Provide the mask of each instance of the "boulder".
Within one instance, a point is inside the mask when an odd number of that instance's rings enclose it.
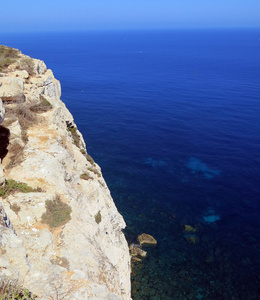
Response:
[[[196,232],[197,231],[196,228],[193,227],[189,225],[184,225],[184,231],[187,232]]]
[[[138,256],[143,258],[146,257],[147,253],[147,252],[141,249],[139,245],[135,244],[131,244],[129,248],[131,256],[134,257]]]
[[[5,109],[2,102],[2,101],[0,97],[0,124],[4,121],[5,113]]]
[[[145,244],[146,245],[156,245],[157,243],[157,242],[151,235],[144,233],[138,236],[138,240],[140,244],[141,245]]]
[[[16,102],[23,102],[25,101],[24,88],[24,83],[22,79],[18,77],[14,77],[8,76],[6,77],[1,77],[0,82],[0,99],[1,97],[4,102],[11,102],[9,103]]]

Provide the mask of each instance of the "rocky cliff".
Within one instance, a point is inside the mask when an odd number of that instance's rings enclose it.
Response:
[[[16,279],[24,286],[41,299],[130,299],[130,259],[128,247],[122,230],[125,226],[125,222],[117,210],[101,172],[100,168],[87,153],[84,141],[69,111],[61,100],[61,89],[59,81],[54,78],[52,71],[47,69],[43,61],[28,57],[15,50],[8,55],[8,48],[2,46],[0,50],[6,56],[0,59],[0,97],[5,108],[5,118],[0,129],[0,151],[1,155],[0,178],[3,184],[0,188],[1,201],[0,210],[0,278],[9,278]],[[4,114],[2,106],[1,122]]]

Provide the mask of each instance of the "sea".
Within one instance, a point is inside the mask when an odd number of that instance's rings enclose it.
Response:
[[[129,244],[138,243],[137,236],[143,233],[151,234],[157,241],[157,246],[142,246],[148,257],[132,264],[132,299],[137,300],[197,300],[243,300],[260,299],[260,29],[177,29],[175,30],[103,31],[0,34],[0,44],[20,49],[23,53],[43,60],[62,84],[62,99],[73,115],[76,123],[86,142],[88,152],[100,166],[117,207],[127,223],[124,233]]]

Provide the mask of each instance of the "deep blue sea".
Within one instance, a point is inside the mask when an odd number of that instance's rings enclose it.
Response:
[[[260,299],[260,30],[174,30],[170,31],[137,31],[22,34],[0,34],[0,43],[20,49],[24,53],[43,60],[61,82],[63,100],[74,116],[75,120],[87,143],[88,152],[100,165],[115,202],[127,223],[125,234],[129,243],[136,243],[138,235],[144,232],[153,235],[158,241],[158,246],[144,248],[148,253],[141,263],[134,263],[132,274],[132,295],[134,300],[157,299],[163,300],[172,299],[243,300]],[[194,231],[185,231],[185,225],[193,226]]]

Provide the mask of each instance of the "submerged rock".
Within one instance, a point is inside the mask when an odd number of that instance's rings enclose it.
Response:
[[[193,227],[189,225],[184,225],[184,231],[187,232],[196,232],[197,231],[196,228]]]
[[[156,245],[157,243],[157,242],[151,235],[144,233],[138,236],[138,240],[140,244],[141,245],[145,244],[146,245]]]
[[[139,245],[135,244],[131,244],[129,248],[130,252],[132,257],[134,257],[138,256],[143,258],[146,257],[147,253],[147,252],[141,249]]]

